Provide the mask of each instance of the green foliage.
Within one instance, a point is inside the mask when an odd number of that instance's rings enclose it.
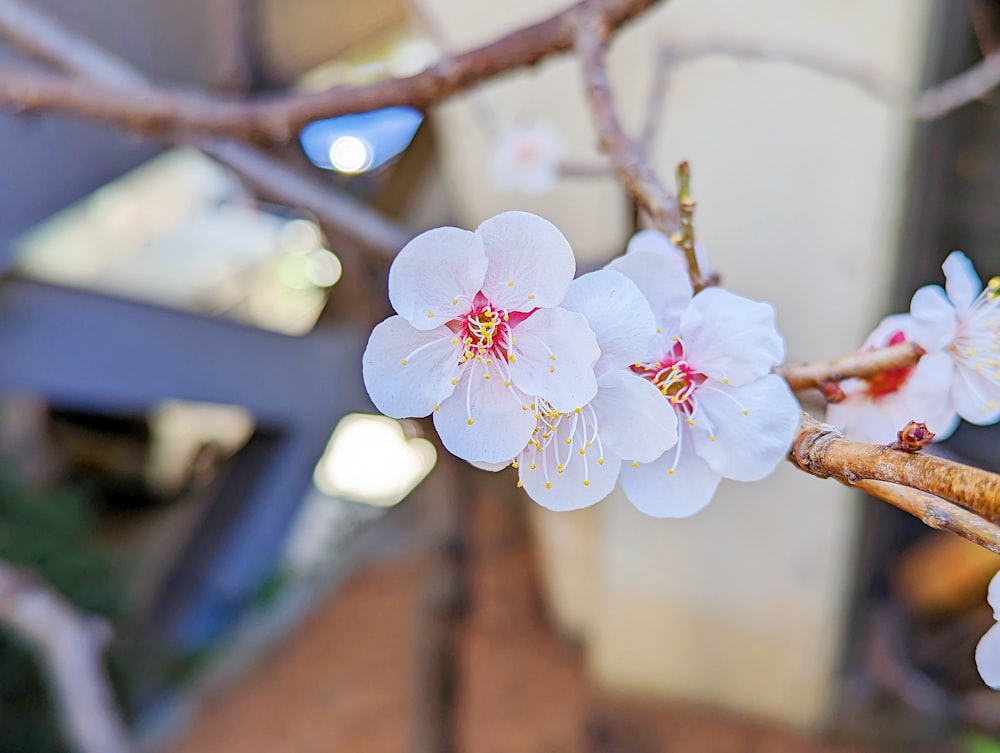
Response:
[[[0,560],[33,569],[51,586],[85,612],[114,618],[117,608],[117,588],[110,561],[99,549],[92,537],[92,518],[85,501],[80,495],[61,489],[46,490],[31,487],[19,481],[8,471],[0,469]],[[64,753],[67,749],[62,741],[52,713],[48,689],[30,651],[7,634],[0,634],[0,751],[7,753]]]
[[[963,739],[962,750],[966,753],[1000,753],[1000,741],[980,734],[966,734]]]

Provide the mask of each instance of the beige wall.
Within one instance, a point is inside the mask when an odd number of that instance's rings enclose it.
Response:
[[[850,492],[783,467],[770,480],[754,485],[724,484],[712,505],[690,521],[657,521],[644,517],[617,496],[586,512],[556,515],[534,508],[552,610],[564,628],[582,638],[594,675],[608,688],[688,697],[810,725],[821,722],[829,705],[845,619],[845,598],[852,576],[857,512]],[[664,177],[681,157],[693,161],[699,230],[728,288],[776,303],[791,359],[833,356],[856,346],[884,310],[897,234],[909,125],[903,116],[846,84],[781,63],[742,63],[716,58],[684,65],[673,77],[655,164]],[[929,0],[671,0],[621,35],[612,53],[612,69],[623,117],[632,128],[639,123],[658,41],[718,34],[800,45],[857,61],[906,83],[914,83],[921,68]],[[541,199],[494,193],[487,181],[486,140],[467,103],[455,102],[442,109],[439,120],[449,182],[462,224],[470,226],[505,208],[531,209],[550,218],[565,231],[580,255],[592,259],[620,250],[627,235],[625,201],[612,180],[565,181]],[[596,138],[587,119],[576,62],[567,58],[490,85],[484,94],[506,121],[545,116],[565,135],[573,158],[595,157]],[[527,0],[432,0],[449,36],[468,45],[547,12],[560,4]]]

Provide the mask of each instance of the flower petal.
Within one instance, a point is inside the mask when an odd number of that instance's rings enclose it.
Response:
[[[598,380],[598,393],[589,405],[596,415],[598,435],[604,447],[620,456],[643,463],[651,462],[677,443],[677,417],[675,411],[659,391],[650,382],[624,370],[617,370],[601,375]]]
[[[898,431],[907,423],[909,414],[904,395],[898,392],[873,400],[864,392],[864,383],[860,382],[859,392],[849,393],[845,400],[827,405],[826,421],[840,429],[847,437],[859,441],[886,444],[894,440]]]
[[[975,658],[978,670],[985,683],[992,688],[1000,690],[1000,625],[994,624],[983,636],[976,647]]]
[[[988,604],[994,609],[994,619],[1000,619],[1000,570],[992,578],[988,587],[987,600]]]
[[[955,409],[962,418],[971,423],[979,425],[987,425],[995,423],[1000,419],[1000,385],[986,374],[977,372],[975,369],[959,365],[956,369],[955,377],[951,391]]]
[[[565,296],[575,273],[575,258],[569,242],[555,226],[539,216],[525,212],[513,211],[500,214],[482,223],[475,232],[482,240],[489,262],[482,288],[484,294],[495,306],[510,311],[530,311],[537,307],[550,307],[559,305]]]
[[[370,337],[362,359],[363,377],[367,391],[378,410],[390,417],[397,418],[426,416],[454,390],[453,380],[459,373],[458,361],[462,345],[453,343],[454,335],[447,327],[441,327],[426,331],[416,329],[400,316],[393,316],[376,326]]]
[[[909,314],[895,314],[883,318],[873,331],[869,334],[862,346],[861,350],[886,347],[895,334],[902,332],[906,340],[914,340],[915,319]]]
[[[481,238],[472,232],[452,227],[439,227],[425,232],[412,239],[397,255],[390,268],[388,280],[389,299],[395,311],[418,329],[427,330],[432,329],[460,316],[469,310],[472,300],[482,287],[487,270],[488,262]]]
[[[559,162],[563,155],[564,146],[556,130],[546,122],[537,122],[511,128],[500,134],[494,141],[491,157],[491,176],[494,186],[500,191],[518,191],[533,195],[540,195],[552,189],[557,182],[559,171]]]
[[[965,254],[960,251],[953,251],[946,259],[942,266],[946,280],[946,289],[949,297],[955,308],[963,311],[969,309],[982,290],[982,283],[972,263]]]
[[[634,234],[627,243],[626,254],[641,252],[649,252],[668,255],[680,263],[684,261],[683,252],[669,240],[668,236],[662,232],[652,229],[645,229]]]
[[[784,342],[775,325],[775,313],[772,305],[741,297],[720,288],[707,288],[696,295],[684,313],[680,325],[680,333],[690,364],[698,371],[713,379],[739,385],[746,384],[765,375],[784,358]]]
[[[539,309],[512,329],[514,361],[509,364],[511,379],[516,387],[529,395],[542,397],[560,412],[570,412],[590,401],[597,392],[597,384],[593,368],[600,355],[595,336],[583,315],[560,308]]]
[[[772,473],[785,456],[793,440],[800,421],[800,407],[784,380],[775,375],[767,375],[744,386],[733,387],[708,380],[698,388],[696,400],[694,439],[698,454],[717,472],[724,477],[739,481],[756,481]]]
[[[489,463],[481,461],[469,461],[471,465],[478,469],[491,472],[497,472],[506,468],[511,465],[511,461],[507,461],[494,463]]]
[[[956,334],[957,320],[955,309],[941,287],[936,285],[930,285],[919,288],[911,298],[910,311],[912,316],[911,339],[929,351],[944,349],[952,342]]]
[[[564,445],[558,438],[543,451],[548,454],[544,467],[537,453],[526,452],[519,463],[519,476],[524,489],[535,502],[553,511],[566,511],[580,509],[592,505],[608,496],[614,488],[617,481],[621,464],[620,458],[612,455],[605,456],[603,464],[596,463],[596,455],[590,457],[571,454],[561,473],[557,471],[559,460],[555,456],[555,451]],[[530,467],[533,458],[535,467]],[[568,423],[565,419],[560,425]]]
[[[661,518],[678,518],[689,517],[704,508],[712,499],[722,477],[697,455],[690,428],[682,424],[678,444],[651,463],[633,465],[625,459],[621,472],[621,485],[627,497],[635,507],[645,514]]]
[[[561,308],[583,314],[596,337],[601,354],[594,371],[599,374],[609,369],[621,369],[645,358],[651,339],[656,335],[656,322],[648,303],[634,282],[620,273],[609,270],[599,270],[582,276],[573,281]]]
[[[433,412],[434,425],[445,447],[454,455],[470,462],[493,463],[508,462],[519,454],[527,444],[536,423],[534,413],[528,409],[526,402],[511,388],[505,387],[503,378],[494,365],[487,366],[473,360],[463,371],[453,394],[440,404],[440,408]],[[487,373],[491,379],[483,379]]]
[[[674,257],[650,251],[636,251],[614,259],[604,268],[623,274],[634,282],[649,302],[658,326],[671,335],[675,334],[683,311],[691,301],[692,291],[691,284],[685,267],[676,263]]]
[[[951,358],[945,353],[929,353],[921,358],[909,379],[902,389],[906,401],[907,413],[887,442],[895,440],[896,434],[910,419],[926,423],[929,429],[937,435],[934,441],[942,441],[950,436],[958,426],[958,419],[953,398],[953,386],[955,382],[955,367]]]

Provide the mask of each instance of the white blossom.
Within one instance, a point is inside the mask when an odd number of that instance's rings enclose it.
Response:
[[[465,460],[493,463],[508,460],[524,447],[537,423],[526,396],[539,396],[560,412],[570,412],[592,400],[598,388],[593,366],[601,355],[593,333],[582,315],[559,307],[574,277],[575,259],[567,240],[549,221],[525,212],[506,212],[484,222],[473,232],[450,227],[432,229],[411,240],[398,254],[389,272],[389,299],[396,313],[373,330],[363,357],[363,378],[377,409],[394,418],[425,416],[433,412],[435,427],[446,449]]]
[[[976,424],[991,424],[1000,419],[1000,301],[997,284],[993,281],[985,290],[972,264],[964,254],[956,251],[950,254],[943,265],[946,281],[945,289],[935,285],[921,287],[911,299],[910,314],[887,317],[865,341],[865,350],[913,340],[927,351],[915,367],[892,370],[867,380],[853,379],[841,384],[847,400],[828,406],[828,420],[843,429],[847,435],[865,441],[888,443],[895,439],[897,432],[910,420],[923,421],[935,435],[935,442],[948,438],[958,426],[959,417]]]
[[[565,154],[564,144],[555,129],[546,122],[535,122],[512,127],[500,133],[493,143],[491,157],[491,177],[493,185],[500,191],[539,195],[546,193],[554,187],[558,178],[560,162]]]
[[[994,624],[981,638],[976,649],[975,657],[978,670],[985,683],[995,689],[1000,689],[1000,624]],[[992,579],[988,587],[987,601],[994,611],[994,620],[1000,620],[1000,571]]]
[[[589,403],[571,412],[561,412],[539,397],[531,403],[537,424],[527,445],[514,461],[519,473],[519,483],[536,502],[552,510],[564,511],[590,506],[607,496],[616,485],[623,458],[645,462],[654,460],[677,442],[677,419],[654,385],[630,371],[630,365],[643,355],[656,332],[654,315],[638,287],[622,274],[603,269],[583,276],[573,282],[563,306],[586,316],[602,352],[596,367],[598,393]]]
[[[774,308],[713,287],[694,295],[686,274],[678,274],[676,265],[664,264],[663,254],[638,249],[612,262],[608,267],[631,277],[650,302],[659,330],[642,359],[633,364],[632,370],[652,384],[675,414],[680,428],[676,445],[651,462],[632,461],[621,469],[621,484],[626,495],[639,510],[657,517],[688,517],[708,505],[722,477],[742,481],[760,480],[771,473],[786,454],[799,423],[799,407],[786,382],[769,371],[784,358],[784,343],[774,324]]]

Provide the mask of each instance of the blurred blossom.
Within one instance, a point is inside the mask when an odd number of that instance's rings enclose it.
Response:
[[[531,195],[538,195],[548,192],[555,186],[559,173],[559,165],[565,151],[563,142],[554,128],[544,121],[513,127],[499,134],[493,143],[491,159],[492,163],[491,178],[494,186],[501,191],[519,192]]]
[[[995,689],[1000,689],[1000,624],[994,624],[981,638],[976,649],[975,657],[978,670],[985,683]],[[1000,620],[1000,571],[992,579],[988,588],[987,601],[994,611],[994,620]]]

